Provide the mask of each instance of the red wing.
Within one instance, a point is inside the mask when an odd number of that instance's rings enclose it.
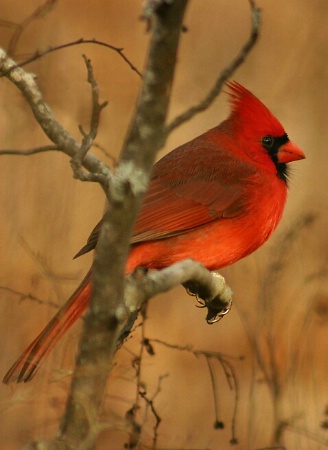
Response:
[[[133,237],[130,243],[135,243],[144,241],[164,238],[176,235],[185,232],[185,231],[208,223],[221,218],[235,215],[243,206],[243,196],[241,190],[236,188],[233,192],[226,192],[218,186],[217,182],[202,181],[198,180],[197,182],[179,186],[174,189],[155,184],[152,185],[143,205],[141,212],[137,220]]]
[[[245,183],[249,182],[256,169],[250,164],[239,159],[231,153],[223,151],[213,140],[206,140],[205,135],[178,148],[161,159],[155,166],[150,186],[135,226],[135,231],[131,243],[164,238],[182,233],[189,229],[204,225],[218,219],[236,216],[247,204],[247,196],[245,192]]]
[[[230,152],[225,151],[212,139],[208,139],[209,132],[203,135],[171,152],[165,156],[155,165],[149,189],[146,196],[139,216],[136,222],[134,234],[131,243],[160,239],[180,234],[188,230],[222,218],[237,216],[247,205],[247,196],[245,192],[245,183],[249,182],[255,171],[254,167],[248,163],[241,160]],[[91,234],[87,243],[76,256],[86,253],[95,247],[101,223],[100,221]]]

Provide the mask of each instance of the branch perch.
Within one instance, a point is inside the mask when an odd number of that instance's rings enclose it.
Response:
[[[202,265],[195,261],[190,259],[181,261],[159,271],[150,272],[143,276],[142,273],[135,273],[129,276],[126,281],[125,294],[125,302],[130,312],[137,310],[145,302],[154,296],[168,291],[179,285],[183,285],[190,292],[204,301],[204,307],[208,308],[207,322],[213,323],[219,320],[230,310],[232,302],[232,291],[226,284],[224,278],[219,274],[210,272]]]

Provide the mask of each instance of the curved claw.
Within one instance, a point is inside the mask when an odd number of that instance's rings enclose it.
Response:
[[[205,300],[204,300],[200,298],[196,295],[195,295],[197,303],[199,304],[195,306],[199,308],[203,308],[206,307],[206,303]]]
[[[209,324],[213,324],[219,322],[224,316],[230,312],[232,305],[232,301],[230,301],[228,305],[228,306],[225,307],[217,312],[216,313],[216,308],[215,308],[208,306],[208,313],[206,319],[207,323]]]

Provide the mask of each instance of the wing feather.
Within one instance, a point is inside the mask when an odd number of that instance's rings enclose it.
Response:
[[[256,169],[250,163],[223,149],[209,133],[215,133],[214,129],[193,141],[179,147],[165,156],[155,165],[149,188],[136,224],[131,244],[154,240],[167,238],[220,219],[237,216],[246,208],[248,199],[246,193],[245,186],[250,183]],[[95,247],[101,225],[101,221],[91,233],[87,243],[76,256],[86,253]]]

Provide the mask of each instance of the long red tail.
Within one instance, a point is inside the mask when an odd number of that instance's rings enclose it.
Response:
[[[38,336],[26,349],[19,358],[9,370],[3,378],[3,382],[7,384],[11,382],[26,382],[31,380],[35,375],[40,366],[42,360],[46,357],[63,335],[75,322],[82,314],[89,304],[91,289],[90,283],[91,273],[91,268],[77,289]]]

